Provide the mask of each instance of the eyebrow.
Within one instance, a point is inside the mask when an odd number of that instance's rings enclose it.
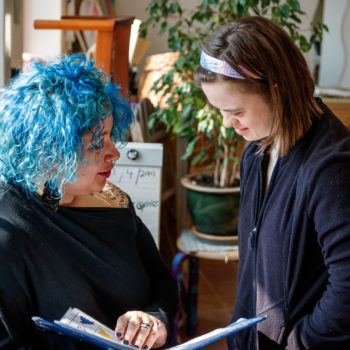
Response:
[[[242,110],[242,109],[240,106],[239,108],[231,109],[222,109],[222,111],[225,111],[234,113]]]
[[[99,137],[97,137],[97,135],[93,133],[91,133],[91,136],[89,140],[86,141],[90,144],[88,145],[93,145],[97,139],[98,140],[100,138],[100,139],[104,136],[108,134],[108,132],[107,131],[103,131],[103,133],[99,135],[101,136]]]
[[[236,109],[225,108],[227,109],[221,109],[215,106],[211,103],[209,103],[213,108],[221,110],[227,112],[235,112],[239,111],[243,109],[242,107],[234,108]]]
[[[112,135],[113,133],[113,128],[111,128],[111,130],[104,129],[102,133],[101,132],[100,137],[102,137],[108,135]]]

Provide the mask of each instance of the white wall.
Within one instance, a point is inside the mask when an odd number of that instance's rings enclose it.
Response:
[[[33,23],[35,19],[59,19],[62,13],[61,6],[61,0],[25,0],[23,12],[24,14],[24,52],[28,52],[39,55],[54,55],[60,53],[61,47],[61,31],[57,30],[38,30],[33,28]],[[119,15],[131,15],[144,21],[148,15],[145,10],[150,0],[118,0],[116,3],[116,13]],[[158,35],[158,28],[151,28],[150,26],[148,35],[151,45],[146,54],[162,53],[168,51],[167,44],[166,35]],[[310,17],[311,19],[318,0],[301,0],[301,6],[310,15],[302,21],[305,28]],[[179,0],[184,8],[193,8],[198,2],[198,0]]]
[[[349,1],[346,13],[343,18],[343,29],[342,33],[343,37],[343,41],[345,45],[345,64],[342,76],[340,80],[340,87],[349,88],[350,88],[350,33],[350,1]]]
[[[1,23],[0,28],[0,89],[4,87],[6,82],[5,71],[5,56],[6,58],[5,51],[5,41],[4,32],[5,34],[4,28],[5,30],[3,23]],[[0,19],[4,19],[4,12],[5,14],[4,7],[4,1],[0,0]]]
[[[56,56],[61,53],[61,30],[44,30],[34,29],[33,24],[35,19],[60,19],[61,15],[61,0],[23,0],[23,51],[37,56],[48,57]]]
[[[349,63],[350,53],[350,1],[346,0],[325,0],[324,5],[323,21],[329,26],[329,33],[324,34],[324,39],[322,45],[320,72],[320,77],[319,84],[323,86],[336,86],[346,88],[350,88],[350,61]]]
[[[147,38],[150,42],[150,46],[147,51],[144,58],[140,62],[138,66],[138,78],[142,74],[145,63],[146,57],[154,54],[168,52],[169,50],[167,46],[167,38],[166,34],[160,35],[158,34],[159,30],[159,27],[152,28],[151,25],[148,30]],[[146,8],[150,0],[117,0],[115,7],[117,15],[127,15],[134,16],[142,21],[146,20],[148,16],[148,12],[146,12]],[[197,4],[198,0],[180,0],[180,3],[183,8],[193,8]]]
[[[148,11],[146,14],[146,8],[150,0],[118,0],[115,7],[117,15],[127,15],[134,16],[139,19],[145,21],[148,16]],[[152,54],[166,52],[168,51],[167,44],[167,40],[166,35],[158,35],[159,29],[149,27],[147,39],[151,42],[151,45],[147,52],[147,55]],[[197,4],[198,0],[180,0],[180,4],[181,4],[183,8],[193,8]]]
[[[119,15],[132,15],[142,20],[146,19],[148,14],[145,10],[150,0],[120,0],[116,2],[116,13]],[[145,55],[150,55],[158,53],[166,52],[168,51],[167,44],[166,35],[158,35],[159,28],[149,28],[147,39],[151,42],[150,47]],[[306,12],[306,16],[302,16],[302,22],[301,26],[305,34],[310,36],[310,25],[317,7],[319,0],[300,0],[301,8]],[[193,8],[198,4],[198,0],[180,0],[181,5],[185,8]],[[314,68],[314,58],[315,54],[313,50],[305,55],[311,70]],[[142,70],[144,63],[143,59],[138,67]]]
[[[61,2],[67,0],[25,0],[23,12],[24,20],[24,52],[28,52],[35,55],[46,56],[51,56],[59,54],[61,49],[61,31],[57,30],[34,30],[33,25],[34,19],[59,19],[62,13]],[[349,37],[350,21],[350,5],[344,17],[342,28],[343,42],[347,43],[344,54],[344,62],[348,64],[343,68],[340,78],[335,82],[329,78],[324,78],[321,71],[322,85],[327,86],[331,86],[336,85],[346,87],[350,87],[350,66],[349,62],[350,52],[350,41]],[[142,20],[147,19],[147,14],[145,10],[150,0],[118,0],[116,3],[116,13],[119,15],[131,15]],[[339,47],[329,49],[326,42],[340,41],[331,39],[326,35],[323,47],[323,57],[330,53],[334,56],[331,61],[321,58],[321,69],[328,72],[328,77],[334,77],[333,69],[339,66],[340,59],[338,53],[342,51]],[[146,54],[149,55],[168,51],[166,35],[158,35],[158,28],[150,28],[148,36],[151,45]],[[319,0],[300,0],[301,8],[308,14],[303,19],[302,28],[306,34],[310,33],[310,25],[317,7]],[[198,0],[179,0],[184,8],[193,8],[198,2]],[[311,70],[313,70],[315,59],[314,50],[305,55]],[[330,4],[340,2],[344,2],[344,0],[324,0]],[[339,21],[339,15],[336,13],[330,17],[335,18],[335,22]],[[330,22],[329,18],[325,15],[324,19],[326,23]],[[145,58],[140,64],[141,71],[144,64]],[[339,35],[332,32],[332,26],[329,27],[333,35]]]

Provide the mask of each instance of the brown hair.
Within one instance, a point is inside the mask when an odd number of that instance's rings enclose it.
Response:
[[[274,122],[271,134],[260,142],[261,152],[278,140],[279,146],[279,154],[283,157],[301,136],[310,128],[313,118],[320,116],[322,112],[318,106],[313,96],[314,88],[314,83],[304,57],[285,30],[268,19],[260,16],[240,17],[234,21],[219,28],[210,39],[203,44],[203,50],[208,54],[224,61],[246,79],[237,79],[217,74],[200,67],[195,71],[195,80],[197,84],[216,81],[220,79],[225,80],[231,80],[236,83],[243,84],[247,91],[259,93],[265,95],[272,106],[274,117]],[[260,79],[254,79],[248,76],[240,67],[244,68],[260,77]]]

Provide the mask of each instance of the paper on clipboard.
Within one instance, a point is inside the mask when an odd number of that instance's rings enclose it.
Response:
[[[37,327],[42,330],[51,330],[97,346],[104,349],[117,349],[122,350],[135,349],[134,347],[124,344],[115,336],[114,331],[99,322],[83,312],[76,308],[69,308],[65,315],[59,320],[52,322],[43,319],[39,317],[32,318]],[[224,328],[217,329],[179,345],[166,349],[168,350],[193,350],[201,348],[225,337],[242,329],[253,325],[266,319],[266,317],[256,317],[248,319],[241,319],[231,324]]]

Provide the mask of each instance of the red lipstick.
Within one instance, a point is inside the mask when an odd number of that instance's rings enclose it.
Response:
[[[104,172],[97,173],[100,175],[106,178],[109,178],[111,174],[111,170]]]

